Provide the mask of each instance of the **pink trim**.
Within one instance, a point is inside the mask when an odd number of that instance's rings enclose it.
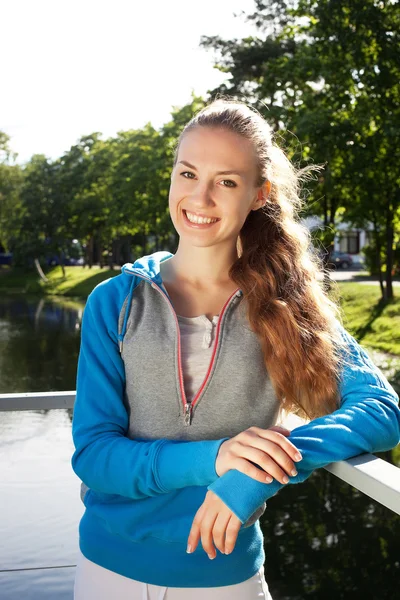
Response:
[[[137,273],[136,271],[131,270],[130,273],[135,273],[140,278],[150,281],[153,288],[157,289],[167,300],[172,310],[176,324],[178,336],[178,370],[180,387],[182,404],[183,404],[183,417],[185,414],[185,406],[188,404],[184,388],[182,367],[181,360],[181,337],[178,319],[174,307],[166,294],[154,281],[149,278]],[[236,295],[240,288],[237,288],[233,294],[228,299],[222,309],[218,321],[213,351],[207,373],[200,388],[190,404],[190,411],[192,412],[194,406],[202,392],[209,378],[213,366],[218,345],[222,318],[232,298]]]
[[[203,390],[209,378],[210,373],[214,364],[216,352],[218,345],[220,332],[221,322],[223,316],[233,296],[236,295],[240,288],[237,289],[230,297],[226,302],[220,314],[218,321],[215,340],[214,341],[214,346],[212,355],[208,370],[204,380],[201,386],[196,395],[191,402],[191,406],[193,407],[197,401]]]

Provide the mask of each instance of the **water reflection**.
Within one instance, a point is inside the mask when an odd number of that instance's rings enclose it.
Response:
[[[80,324],[84,305],[82,301],[56,301],[47,299],[5,298],[0,300],[0,393],[32,392],[39,391],[74,390],[76,383],[76,370],[80,336]]]
[[[270,500],[261,522],[265,538],[265,573],[274,600],[395,600],[398,596],[400,568],[400,517],[325,471],[319,469],[305,483],[288,486]],[[2,569],[59,566],[53,570],[11,572],[0,575],[0,598],[35,600],[72,598],[73,569],[65,567],[76,561],[78,524],[82,509],[79,494],[79,483],[68,464],[73,450],[70,430],[72,410],[13,412],[0,414],[0,474],[3,492],[0,499],[1,537],[9,540],[2,556]],[[0,300],[0,393],[63,390],[75,390],[76,372],[83,302],[8,298]],[[396,451],[379,455],[395,464]]]
[[[270,500],[261,524],[265,537],[266,560],[265,565],[266,576],[276,597],[287,600],[348,600],[352,599],[375,600],[395,600],[398,596],[400,568],[400,517],[324,470],[318,470],[305,483],[286,487],[276,496]]]
[[[70,460],[73,450],[71,434],[71,423],[69,411],[63,410],[7,412],[0,414],[0,477],[1,483],[0,506],[0,565],[0,600],[72,600],[73,581],[78,550],[78,524],[83,512],[83,506],[79,497],[79,480],[71,469]]]

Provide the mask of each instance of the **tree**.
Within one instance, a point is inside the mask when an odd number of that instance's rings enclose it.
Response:
[[[248,17],[256,23],[263,36],[228,41],[215,37],[203,37],[200,45],[217,52],[216,67],[231,75],[229,82],[210,92],[213,97],[217,93],[225,93],[246,101],[260,110],[286,142],[290,154],[295,158],[299,139],[303,145],[301,159],[306,162],[310,159],[326,167],[309,202],[313,212],[323,216],[325,223],[333,227],[338,210],[343,219],[355,219],[358,223],[369,214],[372,172],[376,182],[374,202],[376,216],[385,233],[386,287],[383,291],[386,299],[393,298],[392,278],[395,226],[399,218],[399,150],[394,141],[399,132],[400,114],[400,67],[398,59],[400,48],[400,16],[397,2],[370,0],[300,0],[296,2],[277,1],[273,2],[256,1],[256,12]]]
[[[46,279],[40,267],[40,260],[51,255],[63,255],[67,234],[64,206],[56,194],[55,181],[55,166],[43,155],[34,155],[24,169],[24,180],[20,191],[21,205],[21,212],[19,220],[19,229],[18,240],[14,240],[14,250],[18,261],[26,264],[26,259],[33,261],[42,279]]]
[[[23,178],[22,171],[20,166],[12,163],[17,157],[16,153],[13,153],[9,145],[10,137],[0,130],[0,251],[10,251],[10,247],[12,240],[16,235],[17,227],[17,216],[20,212],[19,191],[21,187]]]

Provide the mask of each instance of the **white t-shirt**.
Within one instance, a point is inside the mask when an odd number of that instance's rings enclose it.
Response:
[[[213,350],[217,325],[219,317],[218,315],[213,317],[211,322],[206,315],[202,315],[194,317],[184,317],[177,314],[181,337],[181,350],[183,377],[186,397],[188,402],[191,402],[200,388],[206,376]]]
[[[204,314],[196,317],[186,317],[177,315],[181,338],[181,353],[184,384],[186,399],[190,403],[200,388],[205,378],[211,359],[219,315],[213,317],[211,321]],[[163,284],[160,286],[167,292]]]

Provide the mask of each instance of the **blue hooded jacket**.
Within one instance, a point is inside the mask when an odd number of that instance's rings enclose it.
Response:
[[[218,477],[214,464],[220,447],[225,440],[254,425],[267,428],[276,424],[279,404],[265,366],[260,344],[245,318],[243,295],[239,289],[228,299],[221,311],[210,365],[202,385],[191,403],[187,403],[183,383],[178,320],[168,295],[161,286],[160,262],[174,256],[168,252],[156,252],[123,266],[121,274],[99,284],[88,297],[83,316],[72,432],[75,449],[71,460],[72,468],[81,481],[81,495],[85,508],[79,527],[79,543],[82,554],[97,564],[127,577],[152,584],[171,587],[208,587],[234,585],[252,577],[264,562],[263,539],[259,521],[267,500],[285,486],[275,480],[270,484],[261,483],[234,469]],[[296,464],[298,475],[290,478],[289,484],[302,482],[317,468],[364,453],[390,450],[400,441],[399,398],[387,380],[352,336],[338,324],[352,357],[344,366],[340,381],[341,406],[336,411],[293,429],[288,438],[302,454],[303,460]],[[208,490],[214,491],[242,522],[233,553],[210,560],[200,544],[192,554],[186,554],[186,544],[194,517]]]

